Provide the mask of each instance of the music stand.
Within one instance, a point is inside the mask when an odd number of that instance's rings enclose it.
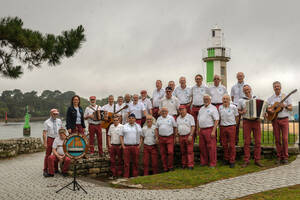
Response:
[[[64,151],[66,155],[67,156],[73,160],[74,160],[73,171],[73,181],[70,183],[66,185],[57,191],[55,192],[57,193],[66,188],[67,188],[73,191],[79,190],[81,189],[87,194],[86,190],[77,182],[76,178],[77,174],[76,172],[77,168],[76,166],[78,159],[79,159],[85,156],[88,150],[88,145],[87,147],[88,142],[85,136],[77,132],[70,135],[65,139],[63,145]],[[72,186],[72,188],[69,188],[69,186]]]
[[[77,182],[76,177],[77,173],[76,175],[76,167],[77,159],[74,159],[73,174],[73,181],[70,183],[66,185],[57,191],[55,192],[57,193],[66,188],[67,188],[73,191],[76,191],[77,188],[78,192],[81,188],[87,195],[86,189],[85,191],[84,188]],[[71,188],[67,187],[71,185],[73,184],[73,187]]]

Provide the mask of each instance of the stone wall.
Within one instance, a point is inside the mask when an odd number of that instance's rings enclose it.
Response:
[[[36,152],[40,152],[44,150],[44,147],[42,143],[41,138],[37,138],[29,137],[27,138],[22,138],[8,139],[4,139],[0,140],[0,158],[7,158],[16,156],[20,154],[32,153]]]

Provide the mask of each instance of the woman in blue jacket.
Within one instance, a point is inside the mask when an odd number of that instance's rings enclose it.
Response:
[[[66,122],[66,127],[69,133],[74,133],[78,132],[79,133],[84,134],[85,130],[84,115],[83,110],[80,106],[80,97],[77,95],[76,95],[72,97],[71,104],[67,111]]]

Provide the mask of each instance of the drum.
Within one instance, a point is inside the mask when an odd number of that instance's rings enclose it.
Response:
[[[250,99],[252,100],[248,100],[245,102],[246,112],[243,117],[243,118],[252,120],[259,119],[264,119],[264,116],[268,107],[268,103],[266,101],[259,99]]]

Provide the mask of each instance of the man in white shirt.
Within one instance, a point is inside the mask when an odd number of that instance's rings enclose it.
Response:
[[[219,107],[220,121],[220,136],[222,143],[224,155],[224,163],[225,165],[229,164],[230,168],[234,168],[236,155],[235,142],[236,132],[235,134],[236,128],[236,124],[238,116],[238,110],[236,106],[232,104],[230,104],[230,96],[226,94],[223,97],[223,103],[224,104]]]
[[[122,161],[123,163],[122,155],[122,151],[121,147],[120,136],[123,130],[123,126],[124,125],[120,124],[120,117],[116,115],[115,115],[113,119],[113,124],[111,124],[109,129],[108,136],[108,141],[110,152],[109,150],[110,158],[110,168],[114,179],[115,178],[120,177],[122,174]]]
[[[110,115],[114,115],[110,113],[115,113],[116,111],[116,105],[114,101],[114,97],[113,95],[109,95],[108,100],[108,104],[104,105],[102,108],[104,112],[105,116],[105,119],[108,120],[108,116]],[[106,129],[106,145],[108,148],[108,137],[109,125]]]
[[[196,85],[192,87],[192,93],[191,91],[192,97],[192,106],[191,113],[193,116],[196,124],[197,120],[198,113],[200,109],[204,104],[203,99],[204,94],[206,94],[208,89],[203,83],[202,84],[203,79],[202,75],[198,74],[195,77],[195,79]]]
[[[238,72],[236,76],[238,82],[231,88],[231,98],[234,105],[238,106],[239,99],[242,99],[244,97],[243,86],[245,85],[244,80],[245,77],[243,72]],[[236,127],[236,144],[238,144],[239,139],[239,135],[240,120],[241,116],[239,114]]]
[[[125,124],[121,133],[120,134],[120,139],[123,150],[124,168],[124,175],[122,175],[126,178],[129,178],[130,170],[130,158],[132,158],[132,173],[133,177],[134,177],[138,176],[138,172],[139,154],[139,150],[141,143],[141,137],[142,130],[139,124],[136,123],[136,119],[134,114],[132,113],[131,113],[128,118],[129,123]]]
[[[165,90],[166,94],[165,97],[162,99],[161,99],[159,107],[161,110],[164,107],[168,109],[168,114],[174,117],[174,119],[176,119],[178,112],[179,107],[180,105],[178,99],[172,95],[172,88],[168,87],[167,86]]]
[[[165,91],[162,87],[162,83],[161,80],[157,80],[156,83],[156,89],[153,91],[152,100],[153,107],[152,112],[154,118],[157,119],[159,116],[159,106],[160,100],[164,97],[165,93]]]
[[[98,152],[101,157],[103,155],[102,142],[102,129],[100,124],[101,122],[100,120],[96,120],[94,117],[94,112],[98,111],[96,110],[101,110],[101,107],[98,105],[96,105],[96,98],[95,96],[91,96],[90,99],[90,105],[87,107],[86,107],[84,115],[84,119],[89,121],[88,122],[89,126],[88,125],[89,134],[89,138],[90,154],[94,154],[94,147],[95,133],[97,137],[98,148]]]
[[[130,94],[125,94],[124,98],[125,100],[124,104],[128,106],[125,110],[124,108],[124,114],[125,112],[124,117],[124,119],[122,119],[122,123],[123,125],[127,123],[128,123],[128,119],[129,105],[132,104],[132,100],[131,100],[132,98]]]
[[[191,170],[193,169],[194,165],[194,150],[193,152],[194,142],[195,122],[193,116],[187,113],[186,107],[182,104],[179,108],[179,112],[180,114],[177,118],[177,128],[179,136],[180,149],[181,153],[182,161],[182,168],[187,168]]]
[[[56,109],[51,109],[50,112],[50,118],[48,119],[44,122],[43,135],[43,140],[44,146],[46,150],[44,161],[44,165],[43,174],[46,178],[48,174],[48,157],[51,155],[52,151],[52,146],[55,138],[58,137],[58,132],[59,130],[62,126],[62,122],[61,120],[57,118],[59,114],[58,110]],[[56,164],[56,168],[57,170],[57,166]]]
[[[145,176],[149,174],[149,159],[151,156],[152,170],[153,174],[157,174],[158,170],[158,150],[157,148],[158,138],[156,138],[157,134],[156,131],[156,127],[157,126],[153,125],[153,118],[151,115],[147,115],[146,118],[146,124],[142,129],[142,141],[144,145],[143,154],[144,175]]]
[[[224,94],[228,94],[226,87],[221,84],[221,79],[219,75],[214,75],[214,85],[208,88],[208,93],[211,97],[211,103],[218,108],[221,104],[222,106],[222,98]]]
[[[146,109],[146,114],[145,116],[143,113],[142,118],[141,125],[143,128],[143,126],[146,121],[146,115],[151,115],[152,115],[152,104],[150,99],[148,98],[147,97],[147,92],[146,90],[142,90],[141,93],[141,99],[138,101],[143,104],[145,109]]]
[[[216,166],[217,162],[217,157],[216,136],[216,131],[219,121],[219,114],[217,108],[213,105],[211,103],[211,97],[207,94],[205,94],[203,98],[204,102],[204,106],[200,108],[198,115],[197,128],[199,137],[200,159],[201,166],[209,165],[210,168],[214,168]]]
[[[174,90],[173,94],[178,100],[180,104],[180,105],[184,105],[186,108],[188,113],[190,113],[191,99],[191,88],[186,86],[186,78],[184,77],[180,77],[179,81],[180,85]]]
[[[48,172],[48,176],[46,177],[53,177],[55,172],[54,166],[59,163],[63,164],[60,166],[62,166],[61,171],[63,176],[67,176],[67,172],[68,172],[71,161],[71,159],[65,155],[63,148],[63,144],[66,137],[66,130],[63,128],[62,127],[59,131],[59,136],[55,138],[55,139],[52,146],[52,155],[49,156],[48,161],[48,167],[49,165]]]
[[[120,115],[121,119],[120,117],[120,123],[124,124],[123,123],[124,119],[128,117],[127,116],[128,110],[126,113],[126,109],[123,109],[123,108],[127,105],[124,103],[123,96],[119,96],[117,100],[116,108],[116,112],[117,112],[122,109],[124,110],[121,111],[117,114]]]
[[[278,158],[276,162],[278,164],[282,163],[283,164],[287,164],[288,162],[288,140],[289,118],[289,111],[292,111],[292,101],[290,97],[283,102],[283,103],[279,105],[282,109],[282,111],[278,113],[278,114],[277,118],[272,121],[273,131],[275,137],[275,141],[277,154],[277,158]],[[278,80],[273,83],[273,87],[274,93],[267,101],[269,105],[268,111],[274,114],[274,110],[271,108],[274,104],[274,103],[282,101],[286,96],[286,94],[282,93],[281,92],[281,84]]]
[[[244,84],[245,86],[244,79],[245,77],[243,72],[238,72],[236,76],[237,80],[237,83],[236,84],[232,86],[230,96],[231,94],[231,97],[233,104],[237,106],[239,101],[239,99],[243,98],[244,97],[243,88]]]
[[[136,123],[138,123],[141,127],[142,123],[142,116],[145,115],[146,115],[146,110],[143,103],[139,102],[139,98],[137,94],[134,94],[133,96],[133,100],[132,104],[129,105],[128,115],[133,113],[134,114],[136,119]]]
[[[174,152],[174,134],[176,133],[177,129],[177,125],[174,118],[170,115],[168,115],[168,108],[162,106],[161,111],[161,115],[157,120],[156,124],[157,134],[157,138],[159,138],[159,144],[160,148],[161,158],[163,164],[163,168],[164,172],[170,171],[174,170],[173,166]]]
[[[255,120],[243,118],[243,124],[244,144],[244,163],[241,167],[246,167],[249,165],[250,155],[251,132],[252,130],[255,142],[254,153],[254,157],[255,165],[260,166],[258,167],[262,167],[264,166],[260,163],[261,153],[261,126],[260,119],[253,119]],[[245,114],[247,110],[246,105],[246,101],[248,100],[255,99],[256,97],[252,95],[252,91],[250,86],[248,85],[244,85],[243,87],[243,91],[245,95],[245,97],[239,100],[238,107],[239,114],[243,115]]]
[[[172,94],[174,91],[176,86],[174,81],[169,81],[168,84],[168,88],[169,86],[172,90]]]

